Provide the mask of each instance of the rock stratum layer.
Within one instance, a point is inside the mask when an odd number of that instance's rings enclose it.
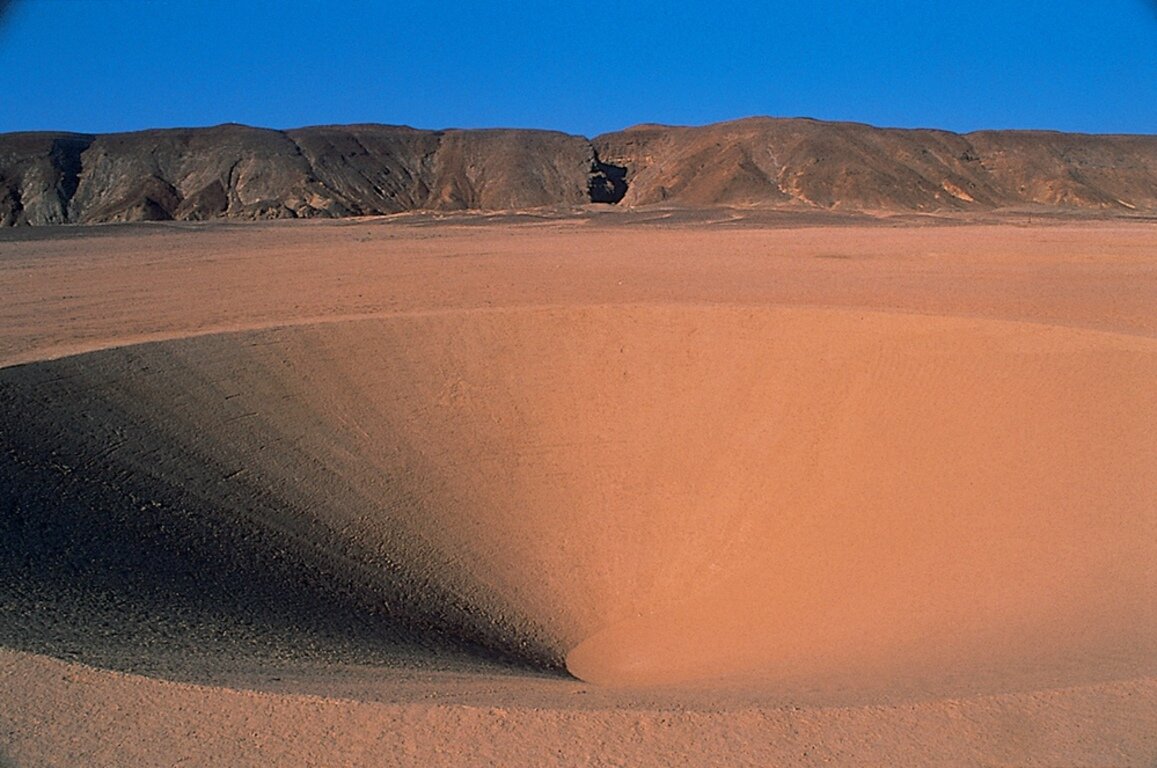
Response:
[[[41,225],[124,221],[341,217],[423,210],[503,210],[545,207],[567,208],[589,204],[718,206],[729,205],[895,212],[975,211],[1024,206],[1125,213],[1157,211],[1157,137],[1146,135],[1084,135],[1037,131],[987,131],[961,135],[937,130],[878,129],[867,125],[796,119],[754,118],[700,127],[640,126],[590,139],[540,130],[426,130],[380,125],[327,126],[280,131],[231,124],[208,128],[152,130],[125,134],[19,133],[0,135],[0,225]]]

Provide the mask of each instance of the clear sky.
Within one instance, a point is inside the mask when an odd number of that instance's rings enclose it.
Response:
[[[641,122],[700,124],[753,115],[794,116],[963,131],[984,128],[1043,128],[1090,132],[1157,133],[1157,0],[896,0],[665,0],[582,2],[563,0],[340,2],[213,0],[0,0],[0,131],[55,129],[100,132],[235,122],[279,128],[316,124],[374,122],[430,128],[503,126],[549,128],[590,136]]]

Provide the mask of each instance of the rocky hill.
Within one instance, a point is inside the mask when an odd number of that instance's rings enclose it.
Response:
[[[604,161],[627,167],[625,204],[638,205],[668,201],[691,205],[750,204],[799,205],[856,210],[913,211],[996,208],[1022,205],[1128,211],[1157,209],[1157,136],[1111,136],[1029,131],[998,131],[961,134],[931,130],[881,129],[859,124],[793,119],[753,118],[698,128],[642,126],[595,138],[594,146]]]
[[[1073,210],[1157,212],[1157,135],[1112,136],[1013,131],[960,134],[930,130],[879,129],[864,125],[796,119],[753,118],[701,127],[640,126],[588,139],[555,132],[531,130],[425,130],[383,125],[326,126],[280,131],[229,124],[210,128],[154,130],[120,134],[18,133],[0,135],[0,225],[41,225],[122,221],[340,217],[425,210],[569,208],[586,204],[718,206],[732,205],[873,211],[987,210],[1028,205]]]

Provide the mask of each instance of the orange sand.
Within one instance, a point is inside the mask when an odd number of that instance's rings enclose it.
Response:
[[[198,554],[219,534],[269,550],[310,574],[309,588],[351,596],[461,643],[545,665],[562,664],[581,681],[449,662],[437,649],[367,668],[326,652],[309,664],[223,661],[211,645],[164,658],[117,641],[77,655],[97,665],[172,678],[172,682],[54,661],[65,641],[50,638],[52,604],[0,631],[0,765],[152,764],[182,753],[194,764],[820,764],[985,764],[1148,765],[1157,757],[1157,340],[1157,230],[1146,223],[757,229],[737,222],[640,221],[605,215],[578,222],[403,218],[337,223],[131,227],[0,235],[0,385],[13,481],[56,487],[60,468],[31,459],[42,454],[69,466],[68,502],[36,508],[57,527],[82,521],[95,535],[110,486],[148,510],[196,498],[193,521],[173,539]],[[110,621],[81,603],[70,642],[83,645]],[[235,615],[211,620],[223,636],[263,631]],[[242,574],[213,582],[226,592],[254,577]]]

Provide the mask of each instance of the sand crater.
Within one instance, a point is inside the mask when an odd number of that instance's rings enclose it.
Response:
[[[1140,653],[1153,646],[1156,540],[1153,520],[1157,347],[1152,339],[1023,323],[826,309],[627,305],[442,312],[256,329],[117,348],[0,370],[0,475],[15,479],[2,534],[7,600],[29,618],[4,632],[29,649],[60,653],[70,640],[47,616],[73,595],[69,622],[113,635],[137,632],[123,617],[142,614],[141,626],[213,615],[206,633],[228,636],[262,621],[312,643],[320,636],[446,658],[463,654],[574,674],[610,686],[735,679],[878,686],[895,674],[935,676],[983,667],[1007,685],[1019,669]],[[1056,625],[1066,637],[1038,643]],[[159,631],[149,642],[171,643],[171,631]]]

